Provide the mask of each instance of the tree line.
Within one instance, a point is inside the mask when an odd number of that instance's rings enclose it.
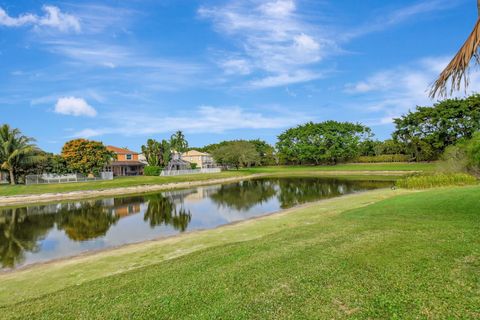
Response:
[[[316,123],[310,122],[286,130],[279,135],[277,143],[273,146],[261,139],[224,141],[198,148],[190,148],[186,139],[182,132],[178,131],[167,140],[156,141],[150,138],[142,148],[142,152],[145,156],[150,167],[159,168],[165,167],[171,159],[173,152],[180,153],[193,149],[210,153],[221,166],[234,168],[282,164],[287,165],[295,164],[312,165],[335,164],[352,161],[371,162],[400,161],[432,161],[455,155],[470,159],[475,148],[471,146],[469,141],[477,141],[480,128],[480,94],[475,94],[466,98],[448,99],[435,103],[431,106],[420,106],[394,120],[395,129],[390,138],[382,141],[375,139],[371,129],[359,123],[331,121]],[[0,126],[0,170],[7,172],[11,183],[18,181],[27,174],[47,172],[58,173],[78,172],[87,174],[96,173],[115,157],[101,142],[79,139],[70,141],[65,144],[60,155],[45,153],[36,146],[34,139],[23,135],[20,131],[6,125]]]

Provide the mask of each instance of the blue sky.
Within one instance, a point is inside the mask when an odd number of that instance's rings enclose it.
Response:
[[[7,123],[36,138],[39,146],[47,151],[59,152],[64,142],[75,137],[83,137],[137,150],[149,138],[167,138],[178,129],[183,130],[192,146],[200,146],[226,139],[259,138],[275,143],[277,135],[287,128],[309,121],[335,120],[361,122],[371,127],[378,139],[388,138],[393,128],[390,120],[419,105],[432,104],[427,95],[428,87],[467,37],[476,19],[476,3],[472,0],[363,1],[283,0],[203,1],[183,0],[87,1],[0,1],[0,123]],[[476,90],[479,77],[473,73],[471,90]]]

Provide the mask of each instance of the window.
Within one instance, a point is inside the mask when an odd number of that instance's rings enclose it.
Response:
[[[126,160],[132,160],[132,154],[126,154]]]

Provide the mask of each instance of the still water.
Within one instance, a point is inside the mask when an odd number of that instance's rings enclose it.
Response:
[[[370,181],[356,181],[325,178],[270,178],[264,179],[248,180],[230,184],[206,186],[189,189],[145,195],[77,201],[12,208],[0,209],[0,267],[4,269],[76,255],[85,251],[102,249],[176,234],[187,231],[212,228],[233,222],[256,217],[304,203],[355,192],[390,186],[392,182]]]

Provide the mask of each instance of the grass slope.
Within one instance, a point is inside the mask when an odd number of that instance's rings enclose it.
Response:
[[[376,318],[480,318],[480,186],[442,189],[398,196],[365,206],[389,195],[386,190],[351,196],[347,202],[346,198],[327,200],[326,204],[300,209],[288,214],[273,216],[191,236],[222,232],[226,243],[141,268],[101,278],[0,308],[0,314],[6,318],[163,318],[167,319],[256,318],[355,318],[359,319]],[[7,279],[0,278],[0,286],[22,291],[28,296],[28,283],[13,288],[14,273]],[[244,241],[240,241],[242,232],[253,232]],[[60,274],[69,269],[58,268],[55,272]],[[25,280],[26,275],[20,271],[17,276]],[[356,209],[343,211],[353,204]],[[100,262],[96,264],[99,269],[105,268]],[[228,239],[237,236],[235,242]],[[264,228],[270,230],[262,235]],[[62,275],[68,278],[68,272]]]

